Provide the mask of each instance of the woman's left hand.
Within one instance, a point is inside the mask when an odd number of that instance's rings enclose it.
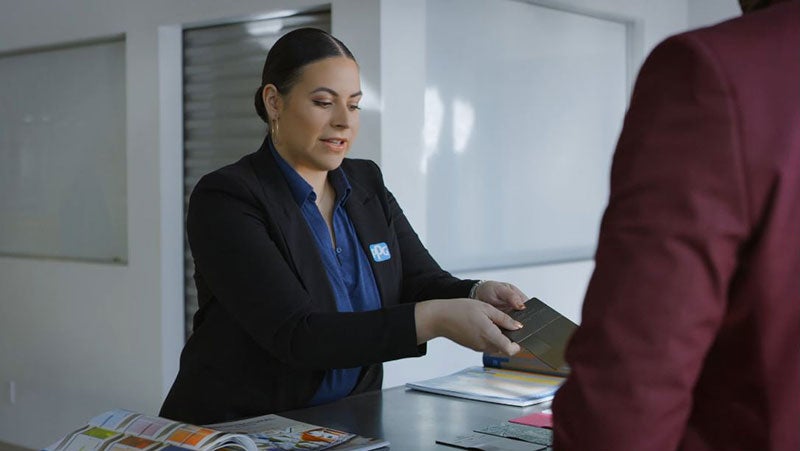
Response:
[[[475,298],[487,303],[504,312],[507,313],[513,310],[519,310],[524,309],[524,303],[529,299],[521,290],[511,283],[492,281],[485,281],[479,285],[475,291]]]

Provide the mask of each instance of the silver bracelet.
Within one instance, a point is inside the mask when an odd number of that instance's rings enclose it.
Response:
[[[485,280],[479,280],[472,286],[469,292],[468,297],[468,298],[473,299],[478,299],[476,296],[478,287],[487,281]]]

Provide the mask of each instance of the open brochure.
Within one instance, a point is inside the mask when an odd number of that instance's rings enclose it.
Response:
[[[503,369],[476,366],[467,368],[446,376],[406,384],[407,388],[433,393],[494,403],[517,406],[528,406],[550,400],[563,382],[562,377]]]
[[[157,417],[148,416],[126,410],[116,409],[101,414],[91,419],[88,424],[69,434],[44,450],[49,451],[130,451],[181,450],[210,451],[224,448],[248,451],[274,451],[300,449],[309,450],[343,449],[350,450],[368,450],[388,446],[388,442],[357,436],[353,434],[301,422],[276,415],[267,415],[251,419],[208,426],[197,426]]]
[[[218,423],[207,426],[216,430],[234,433],[243,433],[254,440],[260,450],[281,450],[310,449],[317,450],[330,449],[338,451],[365,451],[388,447],[390,442],[380,439],[364,437],[332,429],[312,425],[272,414],[241,420],[223,423]]]
[[[483,354],[483,367],[471,367],[446,376],[405,384],[408,388],[440,394],[514,406],[526,406],[551,400],[570,370],[566,366],[556,371],[525,349],[510,357],[491,354]]]

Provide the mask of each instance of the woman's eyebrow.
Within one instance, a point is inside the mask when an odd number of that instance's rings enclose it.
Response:
[[[310,92],[312,93],[311,94],[319,92],[325,92],[330,94],[336,97],[340,97],[338,93],[332,89],[325,87],[319,87]],[[349,98],[358,97],[362,95],[362,91],[357,91],[357,92],[350,95]]]

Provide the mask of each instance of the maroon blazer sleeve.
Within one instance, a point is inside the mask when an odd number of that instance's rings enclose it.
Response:
[[[736,268],[737,252],[748,230],[736,110],[725,80],[702,43],[689,34],[667,40],[654,50],[640,72],[613,162],[609,203],[602,222],[594,272],[586,296],[580,326],[568,347],[567,359],[573,371],[553,402],[556,450],[665,450],[677,448],[691,409],[692,391],[705,357],[725,314],[729,283]]]

